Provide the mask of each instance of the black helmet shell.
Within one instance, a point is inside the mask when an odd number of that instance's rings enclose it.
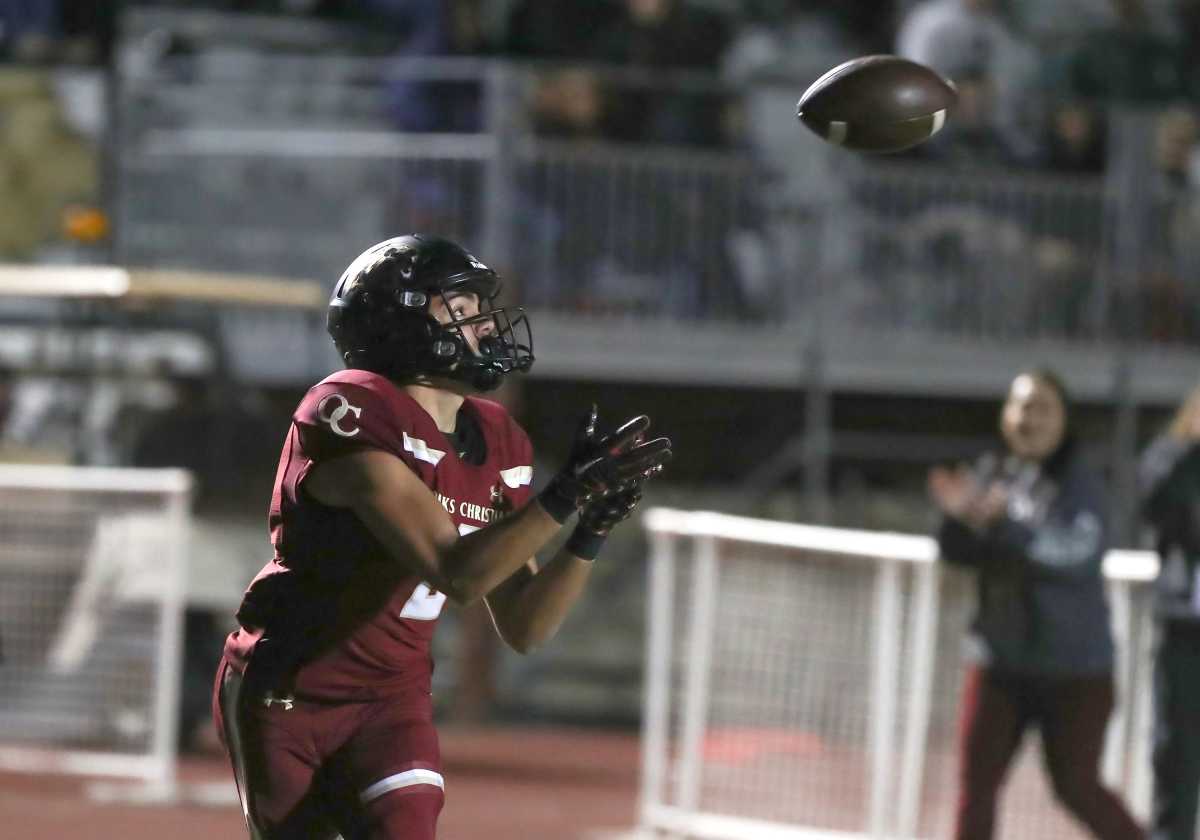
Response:
[[[459,245],[444,238],[414,234],[391,238],[366,250],[349,265],[334,288],[327,311],[327,328],[346,367],[370,370],[400,381],[424,374],[461,379],[481,390],[495,388],[507,372],[529,369],[533,360],[528,322],[521,310],[513,310],[518,316],[514,321],[509,311],[493,307],[501,286],[497,273]],[[471,350],[458,323],[442,324],[428,312],[430,301],[456,291],[473,292],[479,297],[481,312],[495,321],[496,331],[481,344],[479,354]],[[526,342],[517,342],[513,328],[523,324]]]

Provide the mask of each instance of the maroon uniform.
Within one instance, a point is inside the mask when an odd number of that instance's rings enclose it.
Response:
[[[275,556],[252,581],[237,615],[241,626],[228,637],[217,691],[236,671],[241,725],[235,732],[223,718],[231,704],[226,696],[216,704],[219,732],[244,742],[242,751],[245,807],[282,837],[293,822],[300,837],[317,813],[362,812],[350,819],[372,819],[371,811],[405,806],[405,798],[418,793],[437,795],[427,826],[415,827],[408,837],[432,837],[442,786],[436,737],[432,725],[430,642],[446,597],[397,565],[351,511],[324,506],[306,495],[302,482],[316,463],[362,448],[381,449],[401,459],[436,494],[462,534],[481,527],[529,501],[533,454],[527,436],[498,403],[467,397],[461,410],[481,434],[480,458],[463,460],[426,411],[388,379],[367,371],[350,369],[335,373],[310,390],[297,409],[281,455],[269,517]],[[358,802],[314,804],[308,790],[319,788],[320,772],[336,772],[342,783],[352,782]]]

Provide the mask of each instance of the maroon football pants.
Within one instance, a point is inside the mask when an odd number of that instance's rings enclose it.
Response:
[[[437,737],[426,697],[365,703],[321,704],[253,692],[244,684],[241,676],[224,661],[218,671],[214,694],[214,720],[229,754],[251,840],[320,840],[341,836],[347,840],[433,840],[444,797]]]
[[[966,675],[960,719],[960,789],[955,840],[992,840],[997,799],[1003,780],[1027,726],[1040,726],[1045,765],[1057,799],[1101,840],[1140,840],[1146,836],[1119,801],[1100,781],[1100,762],[1106,727],[1114,702],[1112,678],[1110,674],[1073,678],[1045,678],[1007,674],[984,668],[972,668]]]

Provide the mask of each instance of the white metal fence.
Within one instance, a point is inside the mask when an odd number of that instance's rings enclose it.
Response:
[[[186,471],[13,465],[0,465],[0,638],[4,647],[0,668],[0,768],[136,778],[169,795],[174,782],[188,522],[191,481]]]
[[[814,527],[708,513],[655,509],[644,518],[651,540],[640,825],[660,836],[696,838],[928,838],[944,836],[951,826],[956,795],[956,719],[963,668],[959,648],[974,596],[968,575],[941,571],[934,542],[927,537]],[[1103,767],[1105,778],[1144,816],[1148,808],[1149,692],[1150,629],[1148,585],[1158,566],[1152,553],[1111,552],[1105,564],[1118,648],[1118,706],[1110,725]],[[1054,801],[1035,750],[1026,745],[1009,776],[1001,806],[999,837],[1026,840],[1084,837]]]

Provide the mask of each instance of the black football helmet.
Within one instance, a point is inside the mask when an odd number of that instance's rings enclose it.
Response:
[[[498,308],[494,305],[501,286],[499,275],[463,248],[447,239],[416,234],[391,238],[364,251],[346,269],[332,293],[327,314],[327,328],[346,367],[370,370],[395,380],[408,380],[420,375],[444,377],[464,382],[480,391],[495,389],[510,371],[528,371],[533,362],[531,329],[523,308]],[[479,314],[466,319],[455,317],[445,297],[454,292],[474,292],[479,298]],[[491,320],[494,330],[478,339],[478,354],[472,350],[463,332],[463,327]],[[453,320],[443,325],[430,312],[430,302],[441,295]]]

